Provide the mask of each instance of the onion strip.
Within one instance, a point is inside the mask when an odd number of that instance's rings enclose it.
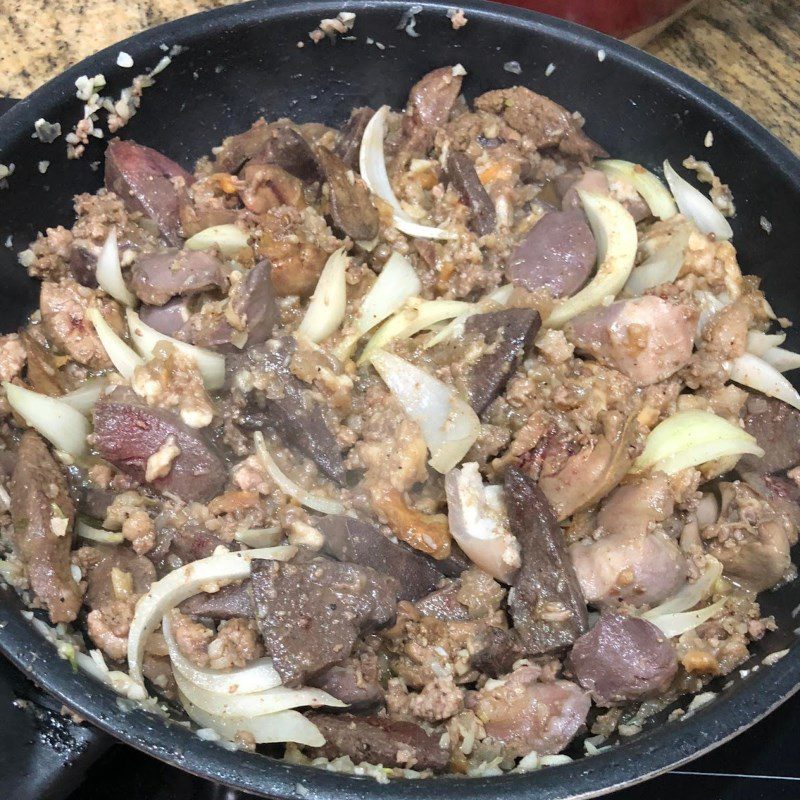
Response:
[[[646,290],[665,283],[672,283],[678,276],[683,264],[685,252],[691,233],[684,229],[678,231],[658,250],[637,267],[633,269],[624,287],[625,294],[636,297],[642,295]]]
[[[779,372],[781,373],[794,370],[800,368],[800,354],[785,349],[780,347],[773,347],[762,355],[763,360]]]
[[[78,537],[103,544],[110,545],[116,545],[120,544],[125,540],[121,532],[114,532],[96,528],[89,525],[79,517],[75,523],[75,531]]]
[[[697,627],[715,616],[723,607],[725,602],[724,598],[711,605],[698,610],[671,614],[666,614],[649,619],[652,624],[659,628],[667,638],[673,638],[681,635]]]
[[[90,415],[93,407],[97,400],[102,396],[108,385],[108,382],[106,378],[101,377],[89,379],[80,385],[79,388],[58,398],[60,400],[86,416]]]
[[[435,346],[441,342],[460,335],[463,331],[466,320],[473,315],[484,313],[503,307],[509,302],[514,289],[513,284],[507,284],[497,288],[470,306],[468,310],[460,314],[428,340],[424,345],[423,349],[428,349]]]
[[[392,188],[386,167],[384,148],[385,129],[389,106],[385,104],[374,114],[364,130],[359,155],[359,167],[361,176],[370,191],[392,207],[394,224],[397,229],[410,236],[422,238],[441,239],[456,239],[458,234],[437,227],[421,224],[412,219],[403,209]]]
[[[714,234],[718,240],[729,240],[734,235],[730,224],[711,200],[682,177],[673,168],[666,159],[663,164],[664,174],[681,213],[695,223],[700,231],[705,234]]]
[[[622,205],[612,198],[578,190],[579,195],[597,243],[599,264],[596,275],[582,290],[556,304],[546,322],[547,327],[561,327],[578,314],[600,304],[607,298],[616,296],[624,287],[633,269],[637,247],[637,229],[632,216]]]
[[[282,532],[279,526],[255,529],[248,529],[237,531],[234,536],[235,540],[242,544],[252,548],[277,546],[280,542],[282,537]]]
[[[674,595],[657,606],[641,615],[644,619],[652,620],[661,616],[688,611],[711,596],[717,581],[723,573],[723,566],[714,556],[706,556],[706,568],[700,577],[693,583],[687,583]]]
[[[283,493],[295,499],[302,505],[325,514],[343,514],[344,506],[337,500],[318,496],[311,493],[301,487],[287,476],[278,466],[268,449],[261,431],[256,431],[253,436],[256,453],[265,471]]]
[[[782,375],[776,368],[763,359],[749,353],[745,353],[737,358],[732,363],[730,377],[732,381],[756,390],[770,397],[776,398],[800,410],[800,395],[787,378]]]
[[[248,238],[246,233],[233,224],[220,224],[200,231],[185,241],[185,247],[190,250],[204,250],[216,246],[224,256],[232,257],[248,246]]]
[[[128,636],[128,658],[129,674],[134,681],[143,685],[142,660],[147,639],[156,629],[167,611],[198,592],[201,586],[210,582],[242,580],[250,575],[250,561],[255,558],[286,561],[296,553],[296,548],[291,546],[276,547],[221,553],[189,563],[169,573],[151,585],[150,590],[138,600]]]
[[[90,433],[90,427],[86,417],[66,402],[4,381],[1,386],[5,389],[9,405],[28,425],[36,430],[58,450],[76,458],[84,455],[87,449],[87,438]]]
[[[610,177],[617,178],[630,183],[646,202],[653,216],[663,220],[669,219],[677,213],[677,208],[672,197],[667,189],[658,177],[638,164],[622,160],[610,159],[597,162],[596,166]]]
[[[162,334],[141,321],[138,314],[131,309],[127,310],[127,319],[131,337],[135,347],[145,358],[151,358],[156,345],[160,342],[168,342],[183,354],[194,361],[203,378],[205,386],[210,390],[216,390],[223,387],[225,379],[225,360],[223,355],[200,347],[194,346]]]
[[[117,240],[116,229],[112,227],[104,243],[98,258],[95,273],[98,286],[109,295],[124,305],[130,307],[136,304],[138,298],[127,288],[122,274]]]
[[[201,727],[212,729],[228,741],[233,741],[238,733],[243,732],[251,734],[257,744],[289,742],[315,747],[319,747],[325,744],[325,740],[318,727],[299,712],[290,710],[249,718],[225,717],[210,714],[192,703],[186,696],[179,692],[179,698],[188,716]]]
[[[344,248],[340,248],[329,257],[319,278],[303,319],[298,329],[298,333],[317,344],[329,337],[341,324],[344,319],[346,310],[346,272],[348,261]]]
[[[783,344],[786,338],[786,333],[769,334],[756,330],[748,330],[746,350],[750,353],[758,357],[762,357],[770,350],[778,347]]]
[[[142,358],[117,334],[96,308],[91,308],[87,311],[86,316],[92,324],[96,334],[114,367],[125,380],[130,381],[136,368],[144,363]]]

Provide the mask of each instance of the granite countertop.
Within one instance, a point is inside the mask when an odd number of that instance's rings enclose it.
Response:
[[[800,4],[795,0],[702,0],[691,12],[653,40],[647,47],[652,53],[690,74],[736,103],[787,143],[796,153],[800,153],[800,70],[795,63],[800,49]],[[0,42],[14,44],[0,49],[0,95],[21,97],[81,58],[141,30],[187,14],[232,3],[236,0],[95,0],[4,0],[0,24]]]

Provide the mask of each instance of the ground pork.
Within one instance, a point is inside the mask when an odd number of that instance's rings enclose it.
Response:
[[[26,359],[26,350],[18,334],[8,334],[0,338],[0,380],[5,381],[10,381],[20,375],[25,365]]]
[[[465,693],[463,689],[455,685],[452,675],[448,675],[436,679],[425,685],[419,693],[409,693],[403,680],[396,678],[390,679],[387,686],[386,699],[387,708],[391,713],[434,723],[448,719],[463,710]]]

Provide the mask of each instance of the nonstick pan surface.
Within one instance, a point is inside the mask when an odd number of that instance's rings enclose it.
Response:
[[[449,2],[422,2],[414,39],[396,27],[407,2],[303,2],[258,0],[183,19],[145,32],[79,63],[0,116],[0,163],[16,165],[7,189],[0,191],[0,318],[2,331],[15,330],[35,306],[39,288],[17,263],[16,256],[44,227],[72,224],[72,195],[101,187],[102,169],[93,172],[89,164],[102,160],[103,142],[94,142],[82,160],[66,161],[63,137],[49,146],[31,138],[36,118],[59,121],[66,133],[82,114],[74,83],[78,76],[104,73],[112,90],[129,84],[134,71],[116,67],[117,52],[125,49],[143,69],[155,65],[171,44],[186,47],[145,93],[142,108],[120,135],[159,149],[187,167],[227,135],[245,129],[260,115],[340,124],[353,106],[389,104],[401,108],[412,83],[432,68],[461,61],[469,73],[464,86],[468,98],[490,89],[522,83],[585,115],[587,132],[615,156],[657,167],[665,157],[678,164],[689,154],[708,159],[732,189],[738,207],[734,239],[744,271],[758,274],[777,313],[792,318],[800,302],[800,163],[783,145],[732,105],[688,77],[631,47],[565,22],[477,0],[462,3],[470,23],[454,32],[445,16]],[[779,628],[754,646],[746,677],[738,671],[715,687],[720,695],[692,715],[667,723],[668,708],[641,732],[600,755],[532,773],[480,779],[447,778],[379,784],[373,780],[302,768],[201,740],[184,727],[124,706],[111,691],[71,669],[20,614],[21,604],[15,592],[0,588],[0,649],[35,682],[92,723],[136,748],[204,777],[259,794],[283,798],[357,800],[381,796],[398,800],[436,796],[449,800],[461,797],[554,800],[594,797],[642,780],[689,760],[735,736],[794,693],[800,683],[800,654],[792,611],[800,604],[800,584],[795,582],[761,597],[763,612],[774,614]],[[342,10],[356,11],[355,41],[310,43],[307,32]],[[770,653],[789,648],[789,653],[774,665],[751,669]],[[508,61],[520,62],[520,76],[502,69]],[[800,337],[790,332],[788,346],[798,349]],[[713,132],[714,148],[703,148],[707,132]],[[43,175],[36,166],[43,159],[51,163]]]

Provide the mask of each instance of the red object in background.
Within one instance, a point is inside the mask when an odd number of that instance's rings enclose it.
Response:
[[[500,0],[504,2],[566,19],[623,39],[634,38],[638,44],[657,33],[673,19],[688,10],[697,0]]]

